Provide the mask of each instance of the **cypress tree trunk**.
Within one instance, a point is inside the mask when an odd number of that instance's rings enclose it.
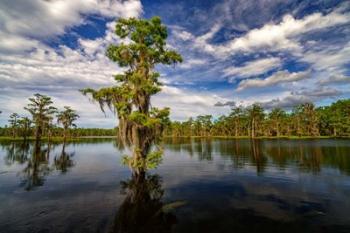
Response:
[[[255,118],[252,118],[251,134],[251,138],[252,136],[254,139],[255,135]]]
[[[41,137],[41,130],[42,132],[41,127],[42,126],[38,125],[36,126],[35,137],[36,141],[40,141]]]
[[[63,136],[63,142],[65,143],[66,142],[67,134],[67,129],[68,128],[64,127]]]
[[[235,137],[239,136],[238,135],[238,131],[239,123],[240,122],[236,121],[235,130]]]
[[[279,137],[280,135],[279,127],[279,123],[277,121],[276,126],[276,136]]]

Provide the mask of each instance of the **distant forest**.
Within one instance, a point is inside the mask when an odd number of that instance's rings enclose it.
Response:
[[[291,111],[286,111],[280,108],[275,108],[269,111],[265,110],[259,104],[254,104],[248,107],[234,107],[228,115],[224,115],[215,119],[210,115],[202,115],[183,121],[169,121],[164,131],[164,135],[170,137],[184,137],[197,136],[204,137],[217,136],[240,137],[298,137],[307,136],[311,137],[324,136],[350,136],[350,99],[336,101],[328,106],[316,107],[311,103],[307,103],[296,106]],[[35,137],[35,127],[26,123],[27,118],[21,118],[14,113],[10,117],[8,126],[0,127],[0,136],[5,137]],[[95,128],[79,128],[73,127],[66,129],[70,137],[99,136],[116,136],[118,133],[118,128],[109,129]],[[62,137],[67,133],[64,128],[52,123],[45,125],[42,130],[42,135],[46,137]]]
[[[117,129],[91,128],[73,128],[69,130],[70,132],[70,137],[79,137],[100,136],[116,136],[117,134]],[[10,137],[23,138],[23,137],[25,133],[27,137],[34,137],[34,128],[30,128],[29,130],[25,130],[25,129],[19,126],[16,130],[16,134],[17,135],[13,136],[13,130],[10,126],[6,126],[4,127],[0,127],[0,137]],[[59,127],[52,127],[51,129],[47,129],[43,131],[43,136],[48,137],[63,137],[64,132],[63,128]]]
[[[258,103],[248,107],[234,107],[228,115],[224,115],[215,119],[210,115],[202,115],[195,118],[190,118],[186,121],[181,122],[177,121],[172,122],[165,132],[167,136],[177,137],[186,136],[227,136],[242,137],[246,136],[251,137],[280,137],[284,136],[289,137],[298,136],[296,137],[307,136],[315,137],[320,136],[350,136],[350,99],[336,101],[328,106],[317,107],[312,103],[307,103],[296,106],[290,111],[286,111],[280,108],[275,108],[269,111],[265,110]]]

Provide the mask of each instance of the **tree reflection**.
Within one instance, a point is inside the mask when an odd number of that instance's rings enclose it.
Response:
[[[254,163],[256,167],[257,174],[262,174],[265,170],[267,160],[263,153],[262,149],[261,148],[261,141],[259,140],[253,139],[250,141],[251,149],[251,157],[253,161],[253,165]]]
[[[111,232],[118,233],[139,233],[143,232],[152,233],[160,233],[171,232],[172,228],[177,221],[176,216],[170,211],[184,204],[183,202],[176,202],[168,204],[163,203],[162,198],[164,194],[164,191],[161,184],[162,183],[160,175],[151,175],[144,172],[133,172],[131,178],[131,179],[121,182],[122,187],[122,191],[126,196],[115,218]]]
[[[295,165],[299,171],[316,174],[322,172],[322,168],[327,167],[337,168],[340,172],[350,175],[350,149],[341,139],[333,140],[306,140],[270,139],[212,139],[211,141],[207,139],[186,139],[179,141],[177,145],[173,146],[173,141],[167,140],[166,149],[178,152],[185,151],[192,157],[192,154],[198,157],[198,160],[212,160],[217,153],[222,157],[230,159],[234,169],[242,169],[248,166],[252,165],[256,167],[257,174],[263,174],[267,168],[272,164],[276,167],[282,170]]]
[[[28,160],[28,156],[30,148],[30,144],[26,141],[22,141],[24,142],[18,143],[12,142],[5,146],[4,147],[6,151],[5,164],[9,166],[15,163],[23,164],[24,163]]]
[[[31,157],[29,158],[25,167],[21,173],[21,186],[25,187],[25,190],[29,191],[33,189],[38,186],[42,186],[44,184],[45,178],[50,172],[51,170],[49,165],[50,147],[51,146],[49,146],[44,149],[42,148],[41,144],[38,140],[34,145],[34,146]]]
[[[204,160],[211,161],[212,159],[212,150],[213,150],[212,146],[212,142],[210,138],[202,138],[195,144],[196,146],[195,148],[198,153],[198,156],[199,160]]]
[[[54,165],[55,169],[60,171],[63,173],[65,173],[71,168],[75,165],[75,163],[72,157],[73,157],[75,153],[73,152],[68,153],[65,151],[66,143],[63,143],[62,148],[60,155],[54,157]]]
[[[30,191],[37,187],[43,185],[45,181],[45,177],[55,170],[65,173],[71,168],[76,165],[74,159],[73,161],[74,152],[66,152],[66,143],[62,144],[62,149],[58,156],[57,154],[50,162],[50,155],[52,151],[57,145],[51,143],[43,144],[39,141],[37,141],[32,144],[27,141],[20,142],[2,142],[1,145],[5,152],[6,150],[6,155],[4,158],[6,166],[11,166],[15,164],[22,165],[24,168],[20,170],[19,175],[21,180],[20,185],[24,187],[26,191]]]

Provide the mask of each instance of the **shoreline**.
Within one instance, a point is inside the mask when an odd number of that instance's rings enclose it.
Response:
[[[350,136],[295,136],[278,136],[280,137],[272,136],[262,136],[251,138],[253,137],[245,136],[191,136],[175,136],[177,137],[169,136],[163,136],[164,139],[168,139],[175,138],[173,139],[188,138],[204,138],[211,139],[209,138],[216,139],[289,139],[293,140],[308,139],[350,139]],[[73,141],[77,141],[87,139],[115,139],[118,137],[116,136],[80,136],[82,137],[77,137],[67,138],[66,141],[68,142]],[[4,136],[0,136],[0,140],[5,141],[24,141],[22,137],[16,137],[16,138]],[[63,141],[63,137],[53,137],[49,139],[51,140],[50,141]],[[27,141],[35,141],[35,137],[29,137],[28,136]],[[43,137],[41,140],[45,142],[46,141],[48,141],[48,137]]]
[[[75,137],[67,138],[66,139],[67,142],[76,141],[87,139],[108,139],[117,138],[117,136],[83,136],[79,137]],[[7,141],[24,141],[23,137],[16,137],[16,138],[4,136],[0,136],[0,140]],[[64,140],[63,137],[51,137],[50,140],[51,142],[60,141],[60,142]],[[35,141],[35,138],[33,137],[29,137],[25,140],[28,141]],[[46,137],[42,137],[41,140],[41,141],[45,142],[49,140],[50,139]]]
[[[171,136],[165,136],[162,138],[211,138],[234,139],[343,139],[341,138],[350,139],[350,136],[278,136],[280,137],[272,136],[263,136],[253,137],[255,138],[248,136],[179,136],[175,137]]]

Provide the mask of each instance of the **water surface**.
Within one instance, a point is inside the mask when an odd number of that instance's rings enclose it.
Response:
[[[88,140],[64,145],[60,144],[42,144],[40,148],[20,142],[0,142],[0,232],[194,232],[350,232],[350,140],[342,139],[293,140],[275,140],[177,139],[168,139],[164,144],[165,155],[159,167],[141,176],[134,176],[128,168],[120,164],[121,158],[127,151],[119,150],[112,138],[107,140]]]

